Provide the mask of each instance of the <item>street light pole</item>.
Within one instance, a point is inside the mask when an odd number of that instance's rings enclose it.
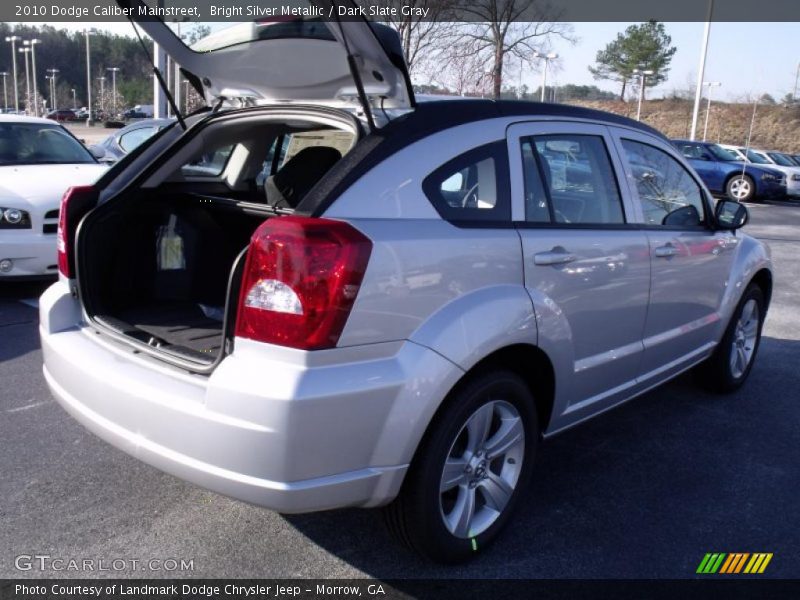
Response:
[[[540,100],[541,102],[545,102],[545,95],[546,83],[547,71],[550,61],[558,58],[559,55],[556,53],[551,53],[545,54],[535,51],[532,55],[536,58],[541,58],[545,61],[542,76],[542,80]]]
[[[73,110],[77,110],[76,90],[75,88],[71,88],[71,92],[73,97]]]
[[[31,39],[23,42],[25,46],[30,46],[32,65],[33,98],[34,116],[38,116],[38,93],[37,74],[35,52],[36,45],[41,43],[41,39]]]
[[[12,51],[12,74],[15,103],[14,101],[15,110],[18,114],[19,110],[18,85],[18,81],[16,55],[16,47],[15,45],[16,41],[21,39],[19,36],[14,35],[5,37],[5,41],[11,43]]]
[[[25,98],[25,113],[30,115],[30,75],[29,60],[30,48],[24,47],[17,50],[24,55],[25,67],[25,89],[26,93]]]
[[[7,78],[8,72],[0,72],[0,74],[3,78],[4,105],[4,113],[8,113],[8,107],[7,84]]]
[[[95,31],[91,29],[85,29],[86,43],[86,70],[87,92],[87,105],[88,115],[86,123],[87,126],[93,126],[94,124],[92,109],[92,81],[91,72],[90,49],[90,35]]]
[[[700,105],[702,93],[702,83],[704,80],[704,73],[710,34],[711,22],[713,11],[713,6],[714,0],[709,0],[709,7],[707,20],[705,24],[704,33],[699,64],[692,120],[692,124],[690,134],[690,141],[696,140],[696,131],[699,114]]]
[[[113,110],[113,118],[117,118],[117,102],[116,79],[116,75],[120,68],[112,67],[105,70],[112,72],[112,88]]]
[[[705,118],[704,128],[703,133],[703,140],[705,143],[706,140],[708,128],[710,111],[711,109],[712,91],[714,87],[721,86],[721,82],[703,82],[703,85],[708,87],[707,108]]]
[[[60,70],[55,68],[51,68],[46,70],[51,74],[50,79],[50,87],[51,85],[50,97],[51,109],[54,110],[58,109],[57,104],[56,95],[57,91],[56,80],[56,74],[60,72]]]
[[[800,63],[798,63],[797,68],[795,81],[793,93],[792,98],[793,101],[797,101],[798,82],[800,79]]]
[[[641,116],[641,111],[642,105],[644,98],[645,84],[645,80],[646,76],[655,74],[653,70],[647,70],[633,69],[631,73],[640,75],[640,87],[639,94],[636,120],[640,122]]]

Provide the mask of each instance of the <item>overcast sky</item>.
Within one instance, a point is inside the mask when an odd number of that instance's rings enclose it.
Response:
[[[792,91],[800,57],[800,23],[712,23],[705,80],[723,83],[714,92],[714,97],[729,100],[739,100],[746,96],[755,97],[767,92],[778,100]],[[573,23],[574,33],[580,40],[573,46],[556,40],[554,50],[560,54],[559,69],[548,77],[548,83],[595,84],[604,89],[619,91],[615,82],[594,80],[587,67],[593,63],[597,52],[632,23],[602,23]],[[666,23],[665,27],[678,49],[673,59],[668,80],[654,90],[648,90],[648,94],[655,97],[670,93],[675,89],[687,89],[696,80],[704,23]],[[126,23],[56,23],[55,26],[79,31],[92,26],[126,35],[132,35],[130,24]],[[541,74],[533,72],[523,74],[523,82],[534,88],[540,86]],[[517,85],[516,77],[507,83]]]

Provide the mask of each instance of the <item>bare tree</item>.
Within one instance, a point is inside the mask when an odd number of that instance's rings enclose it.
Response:
[[[442,38],[447,37],[454,27],[454,23],[447,21],[454,0],[406,0],[402,3],[406,9],[406,15],[400,14],[396,17],[388,16],[384,22],[398,31],[410,74],[416,75],[425,63],[441,48]],[[367,4],[382,8],[387,4],[386,0],[367,0]]]
[[[546,50],[551,46],[553,39],[557,38],[574,43],[571,24],[556,21],[562,14],[545,0],[463,0],[458,6],[459,12],[478,21],[460,24],[458,34],[461,44],[466,43],[481,58],[484,65],[490,65],[488,70],[491,74],[493,97],[499,98],[502,90],[504,62],[509,55],[529,63],[534,59],[533,52]]]

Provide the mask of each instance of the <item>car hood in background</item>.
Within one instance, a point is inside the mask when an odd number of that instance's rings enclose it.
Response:
[[[38,165],[0,166],[0,205],[7,203],[17,208],[24,208],[24,205],[19,205],[21,200],[29,206],[42,207],[58,207],[62,196],[69,187],[79,185],[88,185],[94,183],[107,168],[106,165],[87,163],[85,164],[48,164]]]

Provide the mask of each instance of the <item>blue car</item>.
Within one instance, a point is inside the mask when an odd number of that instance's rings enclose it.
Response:
[[[742,202],[775,198],[784,198],[786,194],[786,182],[783,173],[762,166],[742,162],[733,152],[713,143],[682,140],[672,140],[673,144],[678,148],[712,193],[727,196],[732,199]]]

